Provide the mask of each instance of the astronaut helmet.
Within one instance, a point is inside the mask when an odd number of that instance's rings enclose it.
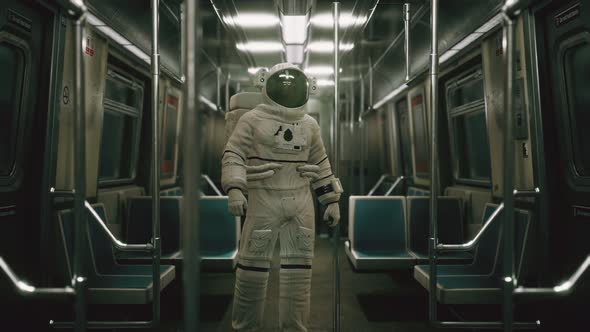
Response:
[[[310,95],[314,94],[317,90],[316,80],[312,77],[308,78],[304,72],[295,65],[288,63],[281,63],[274,66],[269,70],[263,69],[259,70],[255,78],[256,85],[262,88],[262,93],[265,103],[281,111],[300,111],[304,110]]]

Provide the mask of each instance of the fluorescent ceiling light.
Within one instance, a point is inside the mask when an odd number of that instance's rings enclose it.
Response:
[[[315,42],[311,42],[308,46],[307,49],[312,52],[323,53],[329,53],[333,52],[334,47],[334,43],[330,41],[313,41]],[[342,51],[349,51],[353,49],[355,44],[351,43],[340,43],[339,50]]]
[[[334,22],[332,13],[323,13],[312,16],[311,21],[312,25],[321,28],[333,28]],[[359,26],[365,23],[367,18],[354,16],[349,13],[340,13],[339,26],[342,28],[346,28],[355,25]]]
[[[237,49],[244,52],[261,53],[270,53],[283,51],[284,48],[282,43],[278,42],[264,41],[259,41],[255,42],[240,43],[236,44]]]
[[[296,64],[300,64],[304,62],[304,45],[286,45],[286,61],[290,63]]]
[[[330,66],[312,66],[305,69],[305,73],[312,75],[328,75],[333,74],[333,68]]]
[[[269,69],[265,67],[250,67],[249,69],[248,67],[248,72],[253,75],[257,73],[260,69]]]
[[[272,27],[278,25],[279,21],[278,17],[276,15],[265,13],[241,13],[236,16],[223,17],[223,21],[229,26],[238,26],[242,28],[265,28]]]
[[[327,80],[319,79],[321,80],[317,80],[317,85],[320,86],[334,86],[334,81],[332,80]]]
[[[304,44],[307,38],[307,27],[308,23],[306,15],[286,15],[282,16],[282,20],[281,24],[282,28],[282,34],[283,40],[285,44]]]

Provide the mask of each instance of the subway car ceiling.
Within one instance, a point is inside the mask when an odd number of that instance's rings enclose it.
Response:
[[[230,329],[231,295],[244,221],[229,214],[227,193],[221,192],[222,160],[235,110],[249,111],[260,103],[259,94],[241,100],[232,96],[261,91],[252,81],[257,72],[282,62],[292,62],[317,81],[319,92],[311,97],[305,109],[318,122],[328,157],[344,190],[340,203],[341,222],[331,243],[317,203],[315,233],[309,229],[316,253],[314,264],[303,267],[314,272],[312,330],[336,330],[341,319],[353,330],[433,331],[437,328],[495,328],[510,332],[513,327],[536,328],[550,332],[587,325],[590,216],[590,151],[588,81],[590,74],[590,0],[340,0],[339,39],[335,44],[332,0],[159,0],[155,13],[148,0],[2,0],[0,12],[0,84],[0,262],[0,318],[5,316],[4,305],[14,303],[15,319],[32,330],[52,328],[157,328],[193,326],[195,303],[185,302],[185,316],[180,319],[183,301],[197,301],[189,292],[202,294],[201,326],[205,330]],[[159,59],[152,49],[154,20],[158,23]],[[437,16],[437,57],[432,57],[434,12]],[[346,283],[341,315],[338,282],[341,272]],[[50,305],[54,293],[74,301]],[[87,214],[88,230],[75,226]],[[484,304],[484,322],[479,314],[474,304]],[[38,296],[50,302],[25,302]],[[267,312],[265,320],[274,323],[278,319]],[[328,259],[334,259],[334,271],[328,271]],[[40,314],[26,323],[35,308]],[[193,50],[187,36],[196,36]],[[334,65],[335,47],[341,62]],[[86,267],[89,280],[79,275]],[[334,281],[334,294],[326,285]],[[195,54],[195,63],[184,58]],[[268,306],[276,305],[272,294]]]

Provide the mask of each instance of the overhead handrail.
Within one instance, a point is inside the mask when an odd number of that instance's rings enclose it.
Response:
[[[222,192],[220,191],[208,175],[204,174],[202,174],[201,177],[206,181],[216,194],[218,196],[223,196]]]
[[[118,249],[122,251],[152,251],[154,248],[153,244],[149,243],[145,244],[128,244],[123,242],[116,238],[116,237],[107,226],[106,224],[94,209],[88,201],[85,201],[85,206],[86,208],[94,218],[93,218],[101,227],[105,234],[107,234],[114,246]]]
[[[384,196],[389,196],[396,188],[401,182],[404,178],[404,176],[398,176],[396,180],[391,186],[385,194]]]
[[[472,240],[462,244],[445,244],[439,243],[436,248],[439,251],[468,251],[474,248],[481,238],[486,232],[494,221],[496,220],[499,214],[504,208],[504,203],[502,202],[492,213],[486,220],[483,225],[479,231]],[[540,188],[537,187],[531,190],[520,190],[514,189],[513,193],[515,197],[533,197],[537,196],[540,192]]]
[[[560,284],[553,287],[546,288],[526,287],[520,286],[515,289],[514,292],[515,295],[548,296],[564,296],[568,295],[572,293],[576,287],[579,280],[587,271],[590,266],[590,256],[589,254],[582,263],[570,277],[565,281]]]
[[[19,278],[10,267],[6,261],[0,256],[0,267],[4,273],[12,283],[14,289],[22,296],[28,297],[39,298],[51,296],[62,297],[60,296],[68,297],[76,295],[74,288],[70,286],[66,286],[61,288],[56,288],[36,287]]]

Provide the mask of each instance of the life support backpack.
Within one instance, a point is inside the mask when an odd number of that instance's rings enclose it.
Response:
[[[247,112],[255,108],[255,107],[263,102],[262,94],[259,92],[241,92],[234,95],[230,98],[230,111],[225,114],[225,118],[226,122],[225,126],[226,134],[226,141],[228,140],[237,124],[240,117]]]

